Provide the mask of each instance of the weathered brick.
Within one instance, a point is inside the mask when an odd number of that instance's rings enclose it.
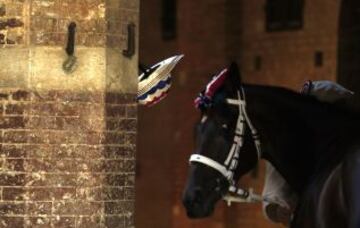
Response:
[[[116,144],[121,145],[125,143],[125,138],[124,133],[120,132],[107,132],[106,134],[105,143],[108,144]]]
[[[31,188],[27,188],[26,194],[26,198],[31,201],[50,201],[52,200],[51,196],[51,192],[49,188],[37,188],[33,187]]]
[[[136,151],[136,145],[134,144],[130,144],[132,145],[127,145],[127,147],[125,147],[124,152],[124,157],[127,159],[133,159],[135,157]]]
[[[96,202],[76,201],[67,201],[63,202],[55,202],[53,208],[54,206],[54,214],[57,215],[101,215],[102,213],[103,207],[101,202]]]
[[[2,17],[6,15],[6,5],[4,3],[0,3],[0,17]]]
[[[134,187],[126,187],[124,190],[124,194],[125,200],[135,200],[135,191]]]
[[[59,173],[67,172],[90,171],[101,171],[103,163],[103,161],[101,160],[89,160],[71,159],[51,158],[36,158],[32,159],[26,159],[26,170],[29,171],[37,172],[41,171],[50,172],[61,172]]]
[[[11,187],[4,187],[2,192],[2,196],[4,201],[22,201],[26,198],[24,198],[25,190],[24,188],[18,188],[20,187],[15,188]]]
[[[105,220],[106,227],[119,228],[126,228],[125,223],[125,217],[123,216],[107,216],[106,215]]]
[[[103,200],[107,201],[116,200],[124,200],[125,198],[126,190],[125,192],[123,187],[105,187],[101,190],[103,190]]]
[[[17,117],[2,117],[0,120],[0,128],[3,129],[24,129],[26,124],[25,121],[24,117],[20,117],[21,116]]]
[[[59,130],[62,129],[61,126],[59,126],[56,120],[58,119],[55,117],[45,117],[31,116],[33,117],[28,117],[26,120],[26,127],[30,129],[40,129],[44,130],[51,129],[55,129]]]
[[[46,153],[48,157],[61,158],[72,158],[85,159],[85,160],[91,157],[94,159],[103,157],[103,148],[95,145],[69,145],[61,144],[60,146],[58,145],[53,145],[52,150]]]
[[[0,215],[24,215],[25,211],[25,205],[24,203],[16,202],[17,203],[11,202],[0,202]]]
[[[135,171],[136,161],[134,160],[125,160],[124,167],[124,172],[130,173]]]
[[[85,93],[79,92],[81,93],[71,93],[73,97],[72,100],[73,101],[83,102],[98,103],[103,103],[104,99],[104,94],[101,92]]]
[[[125,206],[123,202],[124,201],[119,201],[115,202],[105,202],[105,214],[109,215],[113,215],[122,214],[125,212]]]
[[[125,176],[125,186],[135,186],[135,174],[128,174],[126,175]]]
[[[56,107],[56,103],[32,103],[30,107],[30,111],[31,115],[42,116],[54,116],[58,115],[58,112],[56,112],[57,108]]]
[[[106,105],[106,117],[118,118],[125,117],[126,115],[126,107],[123,105]]]
[[[128,213],[130,214],[126,214],[125,217],[125,227],[129,228],[131,227],[135,227],[135,220],[134,213]]]
[[[13,18],[11,18],[7,20],[7,26],[11,28],[20,27],[24,25],[24,23],[19,19]],[[18,91],[17,93],[26,92],[24,91]]]
[[[21,145],[21,144],[16,145],[0,144],[0,155],[3,155],[4,157],[11,158],[24,158],[26,155],[26,150],[25,146]]]
[[[22,103],[16,103],[14,104],[8,104],[6,105],[5,114],[8,115],[23,115],[26,109],[27,105]]]
[[[9,94],[8,93],[4,93],[0,92],[0,101],[9,100]]]
[[[123,160],[107,160],[103,165],[105,173],[106,172],[126,172],[126,162]]]
[[[107,119],[106,122],[106,128],[107,130],[116,131],[136,131],[137,125],[137,120],[135,119]]]
[[[104,197],[102,195],[102,188],[100,187],[78,187],[76,190],[76,199],[80,200],[89,201],[103,201],[104,199]]]
[[[0,45],[6,44],[5,35],[1,33],[0,34]],[[0,30],[4,29],[6,28],[2,26],[4,25],[0,23]]]
[[[108,174],[107,176],[106,174],[105,183],[103,184],[107,185],[112,186],[125,186],[125,180],[126,176],[123,174]]]
[[[102,218],[103,217],[97,216],[92,216],[90,217],[84,216],[80,217],[77,217],[76,220],[76,227],[81,228],[101,228],[106,226],[104,226],[104,222]]]
[[[12,99],[16,101],[29,101],[31,98],[31,94],[29,92],[21,90],[19,90],[13,93],[12,94]],[[16,24],[16,21],[14,21],[14,24]]]
[[[58,91],[56,90],[51,90],[47,91],[44,91],[40,93],[33,93],[32,101],[35,102],[40,102],[38,103],[45,102],[52,102],[57,100],[58,96]],[[34,20],[33,22],[35,22]]]
[[[30,172],[46,172],[53,171],[54,169],[53,165],[51,162],[52,160],[40,158],[40,159],[33,158],[35,159],[26,159],[25,162],[25,166],[27,171]]]
[[[134,200],[125,200],[127,201],[123,201],[122,203],[124,207],[124,209],[126,212],[133,213],[135,212],[135,204]]]
[[[81,107],[79,107],[80,103],[74,102],[65,102],[61,103],[57,103],[56,105],[56,109],[55,111],[56,115],[61,116],[79,116],[82,110],[81,111]]]
[[[136,96],[132,94],[128,94],[112,93],[107,93],[105,96],[105,102],[109,104],[125,104],[136,103]]]
[[[26,192],[26,196],[28,200],[33,201],[63,201],[61,202],[67,201],[74,200],[76,195],[76,188],[74,187],[49,187],[45,185],[44,187],[27,187]]]
[[[24,186],[25,182],[25,175],[23,174],[12,174],[2,173],[4,174],[0,174],[0,186]]]
[[[0,101],[8,101],[10,97],[10,94],[6,92],[2,92],[1,90],[0,95]]]
[[[26,175],[26,184],[27,186],[40,187],[38,186],[44,187],[48,186],[53,187],[55,186],[60,187],[68,187],[77,186],[78,184],[78,174],[71,174],[61,173],[51,174],[42,171],[38,172],[34,172]]]
[[[51,153],[52,155],[53,148],[51,145],[47,144],[40,144],[36,145],[22,145],[20,148],[21,150],[26,152],[27,156],[27,158],[41,158],[49,156]]]
[[[86,139],[86,143],[90,145],[96,145],[104,143],[106,139],[105,134],[101,133],[93,132],[89,132],[85,135]]]
[[[104,164],[107,163],[103,161],[105,160],[94,159],[92,160],[77,160],[75,164],[77,168],[78,171],[83,172],[103,172],[104,170]]]
[[[24,217],[20,217],[6,216],[1,216],[0,214],[0,224],[2,224],[2,227],[10,228],[20,228],[24,227],[25,222],[24,221]]]
[[[136,145],[137,141],[137,135],[136,133],[132,133],[129,132],[125,133],[125,142],[123,142],[127,145]]]
[[[127,105],[126,108],[126,117],[129,118],[137,118],[137,105]]]
[[[70,217],[61,216],[53,218],[52,219],[52,223],[54,227],[60,227],[73,228],[77,227],[75,225],[75,217]]]
[[[37,216],[33,217],[29,217],[25,218],[25,223],[27,227],[31,227],[44,228],[51,227],[51,219],[46,217],[40,216],[36,217]]]
[[[75,137],[73,136],[77,133],[62,131],[51,131],[46,134],[42,135],[39,136],[42,137],[46,143],[51,144],[62,144],[71,143],[75,143],[78,141],[76,140],[71,141],[71,136]],[[79,140],[79,137],[78,138]]]
[[[51,215],[52,211],[52,203],[50,202],[31,202],[31,201],[27,203],[27,214],[31,216],[32,216]],[[36,222],[34,225],[37,224]],[[40,225],[39,222],[38,224]]]
[[[110,159],[121,159],[126,158],[133,157],[135,149],[135,147],[126,145],[115,145],[111,146],[105,146],[103,149],[103,153],[105,158]]]
[[[4,159],[1,167],[0,168],[1,171],[6,172],[20,172],[24,171],[24,159],[18,159],[20,158],[13,159],[7,158],[9,159]]]
[[[104,177],[100,174],[96,174],[87,172],[80,172],[77,178],[77,186],[80,187],[101,187],[103,184]]]

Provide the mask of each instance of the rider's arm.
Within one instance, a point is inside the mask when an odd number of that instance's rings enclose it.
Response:
[[[266,217],[270,220],[274,222],[278,222],[285,223],[289,222],[292,212],[296,204],[296,196],[290,188],[284,179],[270,163],[266,162],[266,168],[265,185],[263,191],[263,197],[269,200],[277,203],[263,202],[263,210]]]

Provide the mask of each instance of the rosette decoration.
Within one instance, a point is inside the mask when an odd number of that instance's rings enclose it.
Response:
[[[176,55],[160,62],[145,70],[143,72],[139,77],[138,93],[137,100],[140,105],[151,106],[157,103],[167,96],[168,93],[171,86],[171,72],[176,65],[183,57],[183,55]]]

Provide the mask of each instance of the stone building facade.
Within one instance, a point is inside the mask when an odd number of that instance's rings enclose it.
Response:
[[[137,108],[136,104],[138,51],[126,56],[121,53],[128,48],[128,24],[135,24],[135,35],[138,35],[139,0],[88,0],[84,1],[62,0],[0,0],[0,227],[18,228],[25,227],[134,227],[134,206],[135,160],[137,125]],[[68,39],[68,27],[72,21],[76,24],[74,56],[68,55],[65,51]],[[64,61],[76,56],[75,67],[69,71],[65,69]]]
[[[172,89],[168,97],[156,107],[139,109],[139,127],[142,134],[139,139],[136,214],[137,227],[181,228],[186,227],[232,228],[239,227],[280,227],[265,221],[260,204],[240,204],[227,208],[224,203],[219,203],[215,213],[211,218],[200,220],[189,220],[186,216],[181,200],[182,191],[187,174],[188,160],[193,148],[193,126],[200,114],[193,108],[193,99],[202,89],[209,79],[232,61],[237,61],[241,67],[242,75],[245,82],[270,85],[277,85],[299,90],[305,80],[314,79],[336,80],[337,72],[338,26],[341,0],[330,1],[320,0],[304,1],[302,13],[302,25],[297,29],[278,31],[268,31],[266,27],[266,8],[269,1],[264,0],[256,1],[221,0],[175,1],[177,6],[176,35],[173,39],[163,39],[162,30],[163,0],[146,0],[141,4],[140,49],[140,61],[151,63],[169,56],[180,53],[186,55],[175,71]],[[250,174],[242,179],[240,185],[254,188],[258,192],[262,191],[264,168],[262,164],[258,173]]]

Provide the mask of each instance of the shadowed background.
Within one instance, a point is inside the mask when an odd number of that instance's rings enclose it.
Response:
[[[292,1],[282,0],[262,0],[256,1],[234,0],[181,0],[146,0],[141,3],[140,18],[140,61],[150,65],[171,55],[183,53],[185,57],[176,68],[173,74],[173,84],[169,97],[153,108],[139,108],[139,129],[137,163],[136,202],[136,227],[176,228],[193,227],[221,228],[242,227],[279,227],[263,218],[261,204],[248,204],[234,205],[228,209],[223,202],[219,203],[215,213],[211,218],[191,221],[187,217],[181,203],[181,195],[187,173],[188,159],[193,147],[193,126],[199,115],[192,102],[195,96],[201,91],[208,80],[232,61],[236,61],[240,65],[244,81],[258,84],[277,85],[299,90],[306,80],[330,80],[337,81],[356,92],[360,92],[359,71],[359,39],[360,2],[353,0],[296,0]],[[263,163],[259,170],[242,179],[240,185],[254,188],[258,192],[262,191],[264,172]],[[357,105],[359,98],[356,94],[350,102]]]

